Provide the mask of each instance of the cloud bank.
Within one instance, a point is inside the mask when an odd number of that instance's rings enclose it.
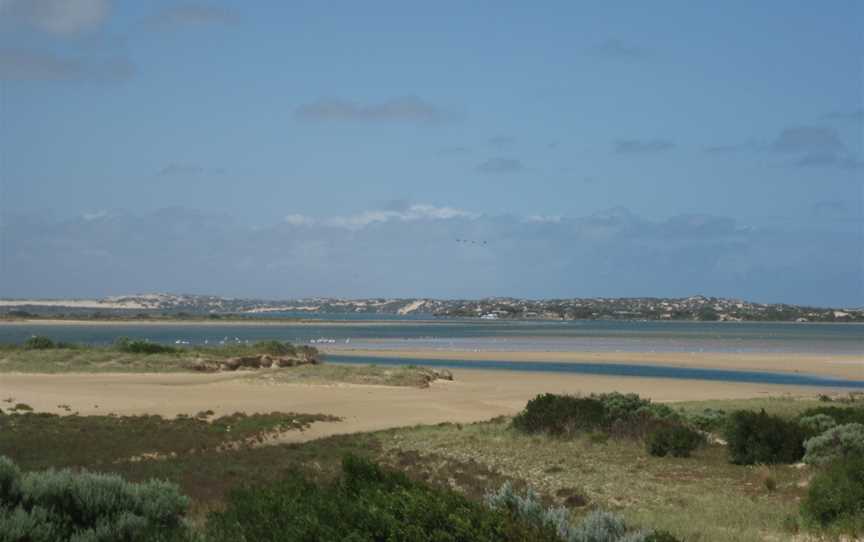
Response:
[[[110,0],[0,0],[0,15],[7,15],[18,19],[42,31],[58,35],[71,35],[91,30],[101,25],[109,15],[111,4]]]
[[[488,216],[453,207],[418,204],[335,217],[313,217],[294,213],[267,227],[249,228],[225,216],[175,208],[144,215],[95,211],[73,219],[53,220],[40,216],[17,216],[7,222],[2,296],[95,296],[147,291],[166,291],[277,298],[311,296],[479,297],[501,295],[531,297],[609,296],[680,296],[702,294],[831,306],[864,306],[861,257],[852,247],[862,244],[853,228],[846,232],[762,230],[747,227],[730,218],[693,214],[648,221],[621,207],[586,217]],[[456,239],[478,239],[487,243],[466,245]]]

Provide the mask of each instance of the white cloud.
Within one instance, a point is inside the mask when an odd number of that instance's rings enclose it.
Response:
[[[98,210],[100,211],[87,212],[82,214],[83,221],[89,222],[99,220],[108,217],[109,215],[108,211],[104,210]]]
[[[284,222],[293,226],[306,226],[319,225],[327,227],[342,228],[352,230],[359,230],[376,223],[399,222],[409,222],[425,220],[446,220],[463,218],[468,219],[480,217],[478,214],[447,206],[443,207],[421,204],[413,204],[401,210],[369,210],[350,215],[329,217],[318,219],[301,214],[290,214],[282,218]]]
[[[315,219],[306,216],[301,214],[291,214],[284,217],[284,222],[294,226],[298,226],[309,225],[315,224]]]
[[[59,35],[70,35],[94,29],[103,23],[109,15],[111,4],[110,0],[0,0],[0,14],[8,14],[23,19],[33,26],[43,31]]]
[[[394,221],[444,220],[460,218],[475,218],[479,215],[451,207],[438,207],[430,205],[417,204],[409,206],[406,210],[373,210],[343,217],[335,217],[321,221],[326,225],[351,229],[360,229],[374,223],[383,223]]]
[[[560,223],[563,219],[563,217],[556,215],[528,215],[524,221],[530,223]]]

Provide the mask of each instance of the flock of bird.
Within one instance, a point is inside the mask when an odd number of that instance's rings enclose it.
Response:
[[[462,239],[458,239],[457,237],[456,241],[457,243],[464,244],[483,245],[487,245],[487,241],[483,240],[483,241],[474,240]]]

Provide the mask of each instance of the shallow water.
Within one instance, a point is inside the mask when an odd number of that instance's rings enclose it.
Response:
[[[536,362],[504,361],[486,360],[480,361],[466,360],[425,359],[339,355],[328,355],[327,359],[335,363],[391,365],[419,364],[427,367],[542,372],[584,374],[614,376],[683,379],[768,384],[824,387],[833,388],[864,389],[864,381],[855,381],[833,378],[825,378],[813,375],[711,369],[616,363]]]
[[[182,340],[192,344],[217,344],[221,341],[240,342],[273,339],[302,343],[326,338],[328,347],[340,346],[411,349],[514,351],[681,352],[856,354],[864,355],[864,326],[853,324],[730,323],[593,321],[562,322],[558,321],[499,321],[453,320],[422,321],[404,319],[369,322],[344,322],[336,325],[316,324],[297,325],[263,324],[184,324],[180,325],[138,324],[48,325],[16,324],[0,325],[0,342],[21,342],[33,335],[46,335],[56,340],[92,344],[108,344],[121,336],[169,344]]]

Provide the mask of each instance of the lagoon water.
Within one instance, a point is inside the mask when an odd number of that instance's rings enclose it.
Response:
[[[451,368],[564,373],[632,377],[665,378],[771,384],[836,388],[864,389],[864,381],[857,381],[800,374],[679,367],[616,363],[542,362],[528,362],[493,360],[466,360],[393,358],[347,355],[329,355],[328,360],[335,363],[351,364],[400,366],[413,363],[435,368]]]
[[[348,346],[356,348],[512,351],[661,352],[692,352],[848,354],[864,354],[864,326],[855,324],[663,322],[597,321],[508,321],[391,319],[372,321],[343,321],[336,323],[278,324],[274,323],[140,324],[35,325],[27,323],[0,325],[0,342],[21,342],[36,334],[48,336],[55,340],[91,344],[108,344],[121,336],[169,344],[179,341],[196,344],[273,339],[305,344],[317,340],[331,347]],[[331,315],[321,315],[322,318],[332,319]]]
[[[864,326],[851,324],[586,321],[490,321],[446,319],[423,320],[415,318],[384,318],[362,321],[347,318],[336,323],[285,324],[273,322],[252,323],[126,324],[66,324],[54,325],[21,323],[0,325],[0,342],[22,342],[32,335],[44,335],[58,341],[105,345],[122,336],[167,344],[218,344],[222,342],[252,342],[271,339],[324,346],[335,353],[329,357],[335,363],[421,364],[431,366],[500,370],[558,372],[663,378],[682,378],[862,389],[864,382],[819,377],[817,368],[812,375],[671,367],[646,365],[501,361],[419,360],[408,357],[407,350],[512,351],[661,352],[791,353],[864,355]],[[352,355],[346,350],[355,348],[405,350],[407,356],[394,358],[374,358]],[[320,315],[329,320],[336,320],[330,315]]]

